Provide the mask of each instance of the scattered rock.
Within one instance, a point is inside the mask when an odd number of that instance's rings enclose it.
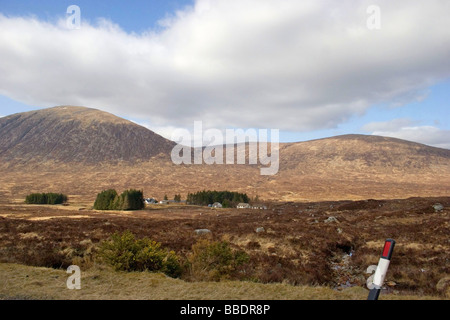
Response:
[[[432,207],[434,208],[435,212],[443,212],[441,211],[445,208],[444,207],[442,204],[438,203],[434,204]]]
[[[257,233],[265,232],[265,229],[263,227],[259,227],[257,228],[256,228],[255,232],[256,230],[256,234]]]
[[[386,282],[386,285],[390,287],[392,287],[396,286],[396,283],[393,281],[390,281]]]
[[[336,217],[332,216],[329,217],[325,220],[323,221],[326,223],[332,223],[334,222],[339,223],[339,222]]]
[[[202,235],[207,234],[212,232],[208,229],[196,229],[195,232],[198,235]]]

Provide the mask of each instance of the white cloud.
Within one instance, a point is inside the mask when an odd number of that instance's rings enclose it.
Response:
[[[172,135],[172,132],[177,129],[177,127],[171,126],[159,126],[153,125],[149,122],[135,121],[131,121],[150,130],[157,133],[163,137],[170,140]]]
[[[372,132],[377,131],[375,132],[384,131],[396,131],[404,127],[410,126],[415,123],[417,122],[407,118],[397,118],[399,119],[394,119],[389,121],[381,122],[372,122],[367,124],[362,127],[362,131],[363,130],[367,132]]]
[[[443,148],[450,149],[450,130],[445,130],[432,126],[414,126],[412,127],[401,127],[396,130],[388,131],[375,131],[371,133],[374,135],[392,137],[421,143],[432,146]]]
[[[381,30],[369,31],[366,26],[366,9],[373,1],[343,2],[287,0],[283,1],[261,0],[197,0],[196,5],[162,21],[163,30],[130,35],[111,22],[102,19],[96,26],[82,21],[81,30],[68,30],[64,19],[55,24],[29,18],[0,16],[0,93],[16,100],[34,105],[49,106],[69,104],[89,106],[147,122],[162,132],[173,127],[192,127],[194,120],[202,120],[206,127],[275,128],[298,131],[332,128],[356,115],[362,114],[373,103],[419,99],[428,86],[450,76],[450,63],[448,57],[450,50],[450,1],[435,1],[383,0],[377,1],[382,13]]]

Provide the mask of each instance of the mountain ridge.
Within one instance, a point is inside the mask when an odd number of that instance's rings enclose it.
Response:
[[[438,148],[394,138],[364,135],[345,135],[279,145],[279,171],[274,175],[260,176],[261,165],[236,164],[190,165],[185,164],[177,165],[171,161],[170,154],[176,144],[135,123],[95,109],[63,106],[0,118],[0,196],[18,195],[18,202],[30,192],[63,192],[72,196],[92,199],[100,191],[110,188],[121,190],[131,188],[145,190],[147,196],[161,198],[166,194],[186,194],[206,189],[244,192],[265,199],[288,201],[360,199],[377,198],[399,198],[417,196],[446,196],[450,187],[450,150]]]

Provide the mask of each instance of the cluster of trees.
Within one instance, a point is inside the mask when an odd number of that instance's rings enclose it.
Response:
[[[143,191],[133,189],[125,190],[120,196],[115,189],[107,189],[98,194],[94,204],[94,209],[99,210],[140,210],[145,208],[145,204],[144,200]],[[228,191],[207,191],[203,190],[195,193],[188,193],[186,200],[187,204],[204,205],[212,204],[219,201],[223,207],[231,207],[241,202],[248,203],[250,199],[245,193],[232,192]],[[66,195],[59,193],[34,193],[27,196],[25,200],[26,204],[62,204],[67,202],[68,198]],[[181,194],[175,194],[174,199],[175,202],[181,202]],[[168,198],[166,194],[163,199],[168,200]]]
[[[188,193],[187,198],[187,203],[192,204],[201,205],[205,205],[212,204],[215,202],[220,202],[223,207],[231,207],[241,202],[248,203],[250,198],[244,193],[233,192],[227,191],[207,191],[203,190],[205,191],[201,191],[194,193]]]
[[[144,202],[143,191],[139,190],[132,189],[124,191],[120,196],[114,189],[109,189],[102,192],[98,194],[94,204],[94,209],[99,210],[142,210],[145,206]]]
[[[26,196],[25,203],[30,204],[50,204],[52,205],[57,204],[61,204],[66,203],[68,200],[68,196],[60,193],[34,193]]]

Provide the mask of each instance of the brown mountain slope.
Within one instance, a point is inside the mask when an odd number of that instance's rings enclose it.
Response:
[[[63,162],[71,162],[95,164],[105,162],[147,160],[161,153],[166,154],[171,150],[174,144],[149,130],[131,122],[102,111],[83,107],[62,106],[52,108],[11,115],[0,119],[0,159],[5,162],[18,163],[35,163],[48,161]]]
[[[279,153],[284,156],[280,157],[281,167],[286,170],[296,170],[302,172],[311,172],[320,173],[326,171],[331,172],[335,171],[344,172],[360,171],[366,173],[388,173],[401,172],[408,173],[433,172],[437,173],[441,170],[448,169],[450,158],[450,150],[432,147],[417,143],[393,138],[368,135],[345,135],[328,138],[296,143],[283,144]]]
[[[59,107],[14,115],[0,119],[0,198],[22,201],[25,195],[31,192],[65,192],[71,199],[92,201],[100,190],[115,188],[119,191],[129,188],[144,189],[145,196],[162,198],[166,193],[170,198],[179,193],[184,197],[187,193],[207,189],[240,191],[264,199],[289,201],[385,198],[404,198],[414,196],[448,196],[450,188],[450,150],[437,148],[397,139],[362,135],[346,135],[304,142],[280,144],[280,162],[278,174],[271,176],[262,176],[257,165],[176,165],[171,162],[170,153],[175,144],[142,127],[104,112],[92,109],[73,107]]]

